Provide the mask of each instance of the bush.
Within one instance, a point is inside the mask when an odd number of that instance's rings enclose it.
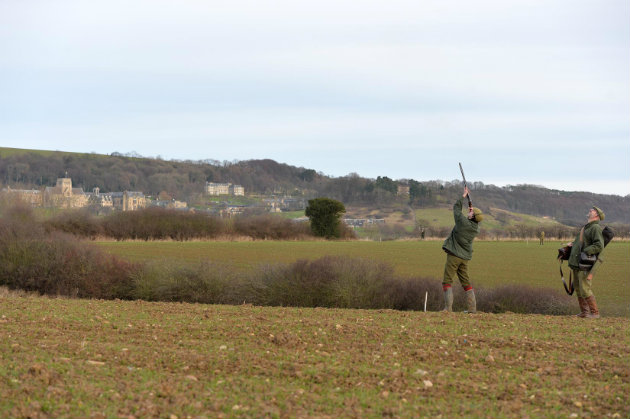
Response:
[[[43,225],[47,232],[58,231],[69,233],[77,236],[90,238],[93,239],[103,234],[103,229],[101,223],[93,216],[86,211],[82,210],[70,210],[62,212],[58,215],[44,222]]]
[[[8,237],[3,234],[0,243],[0,286],[29,291],[36,291],[42,294],[72,296],[70,297],[111,299],[116,298],[129,298],[132,287],[131,274],[135,268],[133,264],[118,259],[82,242],[71,236],[59,232],[43,238],[21,237]]]
[[[477,309],[481,311],[496,313],[506,312],[555,315],[565,315],[570,313],[574,310],[572,306],[573,299],[567,295],[554,289],[545,289],[514,285],[514,286],[507,285],[495,288],[479,290],[477,300]]]
[[[149,301],[171,301],[215,304],[219,303],[234,304],[247,300],[243,293],[238,291],[240,280],[233,270],[223,265],[205,262],[197,264],[178,264],[171,262],[156,262],[147,264],[133,274],[133,280],[134,288],[132,294],[133,298],[141,299]]]
[[[251,237],[254,239],[280,240],[299,239],[312,236],[308,224],[299,222],[273,215],[267,214],[262,215],[243,217],[238,217],[234,220],[233,227],[233,232],[238,235]]]
[[[137,239],[144,240],[160,240],[169,239],[181,241],[203,238],[215,238],[225,231],[224,223],[219,219],[205,214],[191,213],[153,207],[141,210],[129,212],[116,212],[106,217],[102,222],[104,234],[117,240]]]

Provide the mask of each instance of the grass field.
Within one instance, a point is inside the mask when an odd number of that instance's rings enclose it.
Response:
[[[630,413],[630,348],[627,343],[630,321],[626,318],[603,318],[595,321],[566,317],[533,315],[400,312],[387,310],[307,309],[86,300],[56,299],[20,295],[0,289],[0,417],[29,418],[61,418],[152,417],[175,418],[412,418],[627,418]]]
[[[484,213],[483,230],[503,229],[507,226],[523,225],[533,227],[540,227],[541,229],[563,225],[552,219],[516,213],[496,208],[492,208],[492,213]],[[422,224],[425,224],[432,227],[449,227],[453,225],[453,216],[452,207],[446,208],[433,208],[419,209],[414,212],[418,221],[423,220]]]
[[[332,242],[316,241],[297,242],[281,241],[236,242],[98,242],[99,246],[112,253],[133,261],[143,261],[157,259],[166,259],[196,261],[203,259],[228,262],[240,269],[248,269],[263,263],[292,262],[298,259],[315,259],[327,255],[344,255],[384,261],[394,266],[397,273],[404,276],[418,276],[442,278],[445,256],[441,248],[441,241],[393,241],[385,242],[351,241]],[[560,242],[548,242],[542,247],[537,242],[476,241],[474,245],[474,256],[469,266],[474,286],[491,287],[508,284],[552,288],[563,290],[556,257]],[[606,261],[595,278],[593,285],[603,316],[630,316],[630,289],[627,285],[630,275],[630,242],[611,242],[602,257]],[[568,280],[568,267],[564,262],[563,269]]]

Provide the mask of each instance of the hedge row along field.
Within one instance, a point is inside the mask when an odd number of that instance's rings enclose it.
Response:
[[[395,274],[405,277],[423,277],[441,279],[444,267],[445,256],[441,248],[441,241],[401,241],[379,242],[357,241],[327,242],[299,242],[257,241],[253,242],[98,242],[98,246],[110,253],[134,262],[144,262],[154,260],[163,260],[195,262],[208,261],[224,263],[244,271],[257,269],[260,264],[275,263],[292,263],[299,259],[313,260],[329,255],[358,258],[387,263],[393,267]],[[556,290],[564,294],[556,257],[560,242],[547,242],[542,246],[535,242],[476,241],[474,245],[475,252],[469,267],[474,286],[489,289],[505,286],[518,288],[522,286]],[[603,316],[630,316],[628,277],[630,270],[630,243],[615,241],[608,245],[603,256],[605,262],[595,278],[593,285]],[[566,261],[562,266],[567,279],[569,274]],[[573,303],[577,311],[575,295]]]

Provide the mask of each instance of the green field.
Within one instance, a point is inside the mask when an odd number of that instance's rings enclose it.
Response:
[[[384,310],[316,309],[164,303],[62,299],[26,296],[0,289],[0,418],[30,418],[382,418],[627,418],[630,413],[630,348],[627,343],[630,321],[626,318],[604,318],[594,321],[560,316],[405,312]]]
[[[240,269],[248,269],[264,263],[288,263],[300,259],[315,259],[327,255],[344,255],[382,261],[392,264],[399,275],[430,277],[441,279],[445,260],[440,241],[390,241],[386,242],[352,241],[327,242],[323,241],[292,242],[288,241],[236,241],[232,242],[98,242],[99,246],[111,253],[133,261],[144,261],[156,259],[167,259],[193,261],[206,260],[227,262]],[[563,290],[556,258],[560,242],[548,242],[542,247],[537,242],[497,241],[476,241],[474,245],[474,256],[469,266],[473,285],[488,288],[506,284],[553,288]],[[595,278],[593,286],[603,316],[630,316],[630,289],[627,285],[630,274],[630,242],[615,242],[608,245],[602,257],[606,261]],[[564,271],[568,277],[568,268],[565,262]]]
[[[499,209],[493,208],[491,213],[485,212],[482,224],[484,230],[501,230],[511,226],[522,225],[530,227],[539,227],[543,229],[547,227],[562,226],[562,224],[550,218],[538,217],[525,214],[521,214]],[[453,225],[453,215],[452,208],[433,208],[419,209],[415,211],[416,220],[421,224],[435,228],[438,227],[449,227]]]

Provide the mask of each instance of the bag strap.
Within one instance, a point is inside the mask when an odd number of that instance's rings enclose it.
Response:
[[[560,273],[564,288],[567,294],[571,296],[574,292],[574,289],[572,279],[572,270],[570,270],[569,283],[567,287],[567,284],[564,278],[562,268],[562,260],[560,260]]]

